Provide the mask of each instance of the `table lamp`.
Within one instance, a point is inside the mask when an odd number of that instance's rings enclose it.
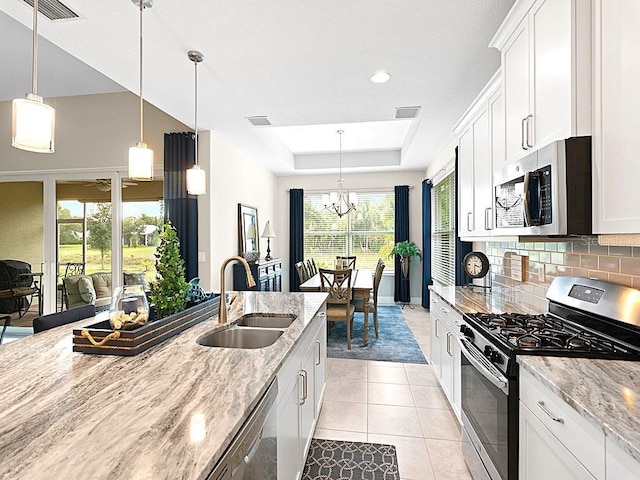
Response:
[[[272,238],[276,238],[276,237],[275,233],[274,233],[269,221],[267,221],[265,225],[265,227],[261,236],[263,238],[267,238],[267,255],[265,256],[265,260],[271,260],[272,258],[270,254],[270,239]]]

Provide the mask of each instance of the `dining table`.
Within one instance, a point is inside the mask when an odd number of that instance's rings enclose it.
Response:
[[[352,297],[360,297],[363,301],[364,325],[364,345],[368,346],[368,328],[369,306],[369,302],[373,285],[373,270],[369,269],[357,269],[353,270],[351,283],[352,293]],[[318,272],[300,285],[300,291],[305,292],[321,291],[321,280]]]

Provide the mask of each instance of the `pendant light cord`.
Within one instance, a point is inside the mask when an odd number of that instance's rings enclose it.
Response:
[[[37,27],[38,15],[38,0],[34,0],[33,11],[33,45],[32,68],[32,93],[37,96],[37,65],[38,43]]]
[[[195,138],[195,165],[198,166],[198,65],[199,61],[194,61],[195,67],[195,87],[194,104],[195,118],[194,122]]]
[[[143,136],[143,114],[144,116],[143,109],[143,18],[144,0],[139,0],[140,16],[140,39],[139,46],[140,68],[140,100],[140,143],[144,143]]]

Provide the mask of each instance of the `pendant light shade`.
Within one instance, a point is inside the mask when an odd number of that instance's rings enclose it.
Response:
[[[188,194],[193,195],[202,195],[206,194],[206,173],[198,164],[198,127],[197,123],[198,101],[198,63],[202,62],[204,58],[201,52],[193,50],[188,52],[188,59],[194,62],[195,70],[195,77],[194,102],[195,106],[194,110],[195,114],[194,128],[195,132],[195,162],[194,166],[186,171],[186,181]]]
[[[140,109],[140,141],[133,147],[129,147],[128,177],[133,180],[144,181],[151,181],[153,178],[153,151],[149,149],[143,139],[144,124],[143,78],[143,9],[152,7],[152,0],[131,0],[135,5],[139,7],[140,38],[139,45],[139,57],[140,63],[139,67],[140,85],[140,93],[139,97]]]
[[[153,176],[153,164],[154,154],[153,150],[149,149],[145,143],[140,142],[135,146],[129,148],[129,157],[128,176],[133,180],[152,180]]]
[[[37,55],[38,51],[37,44],[38,39],[37,30],[38,8],[39,0],[34,0],[33,9],[33,41],[32,64],[32,93],[27,94],[25,99],[14,99],[12,103],[12,146],[23,150],[40,153],[54,153],[55,117],[55,109],[43,103],[43,99],[37,93]]]
[[[202,195],[206,194],[206,173],[199,165],[195,165],[191,168],[186,171],[187,190],[190,195]]]

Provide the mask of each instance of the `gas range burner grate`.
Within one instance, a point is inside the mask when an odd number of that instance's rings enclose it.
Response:
[[[470,315],[473,319],[486,327],[490,332],[492,336],[505,340],[511,347],[529,352],[560,351],[566,351],[609,354],[614,353],[625,353],[625,351],[608,340],[597,336],[587,331],[550,314],[531,315],[527,314],[487,314],[479,313]]]

